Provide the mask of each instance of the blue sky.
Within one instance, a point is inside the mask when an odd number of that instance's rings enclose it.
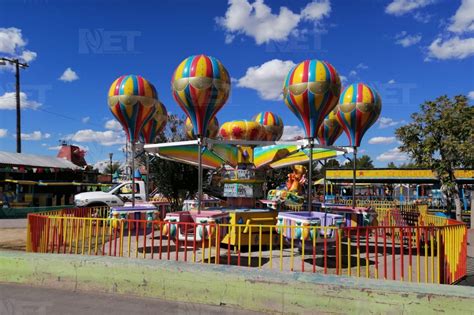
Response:
[[[217,57],[225,65],[233,79],[231,99],[217,115],[220,123],[233,119],[250,119],[256,112],[269,110],[281,115],[286,126],[286,137],[301,133],[301,126],[279,96],[283,79],[291,65],[306,59],[323,59],[333,64],[346,84],[362,81],[373,85],[379,92],[383,101],[382,117],[365,135],[361,148],[362,152],[371,156],[379,167],[391,162],[406,162],[406,156],[397,151],[394,130],[409,119],[410,114],[417,111],[420,103],[443,94],[453,95],[464,94],[474,97],[474,0],[363,0],[357,1],[329,0],[273,1],[267,0],[195,1],[189,0],[167,1],[9,1],[2,0],[0,14],[0,56],[21,56],[30,63],[30,68],[22,71],[23,103],[26,107],[22,112],[23,152],[54,155],[60,139],[84,146],[88,152],[86,158],[91,164],[107,159],[110,151],[120,160],[124,137],[109,111],[106,100],[108,88],[115,78],[123,74],[141,74],[157,87],[160,99],[171,113],[182,113],[170,95],[170,79],[175,67],[189,55],[203,53]],[[15,143],[14,78],[12,70],[1,66],[0,76],[0,150],[15,151]],[[347,145],[344,133],[335,144]]]

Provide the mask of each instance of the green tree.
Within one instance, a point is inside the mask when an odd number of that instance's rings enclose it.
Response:
[[[461,205],[459,195],[459,188],[455,181],[454,172],[455,168],[472,168],[474,163],[474,107],[469,105],[466,96],[460,95],[453,98],[446,96],[439,97],[433,101],[427,101],[421,104],[420,112],[411,115],[412,122],[396,130],[396,136],[401,142],[400,150],[408,154],[417,165],[428,168],[435,172],[441,184],[441,188],[446,197],[448,204],[448,211],[450,211],[453,199],[456,207],[456,219],[461,221]]]
[[[159,158],[154,158],[150,164],[150,178],[159,193],[170,200],[174,211],[181,210],[183,201],[187,197],[197,192],[197,176],[198,172],[196,167],[186,164],[167,160]],[[171,142],[187,140],[184,131],[184,120],[176,115],[169,115],[167,125],[163,133],[159,135],[156,141],[157,143],[166,142]]]
[[[104,174],[108,175],[113,174],[116,172],[119,174],[123,173],[122,172],[121,165],[119,162],[113,162],[112,164],[108,163],[104,169],[103,174]]]
[[[387,164],[387,168],[391,168],[392,169],[397,168],[397,166],[394,162],[390,162]]]
[[[359,169],[372,169],[374,168],[373,161],[368,155],[362,155],[356,159],[356,168]],[[352,161],[347,161],[343,166],[342,168],[347,169],[351,169],[353,168],[353,164]]]

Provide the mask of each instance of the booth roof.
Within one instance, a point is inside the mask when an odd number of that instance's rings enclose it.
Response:
[[[17,153],[2,151],[0,151],[0,165],[13,166],[43,167],[48,168],[73,169],[79,169],[81,168],[66,159],[50,156],[35,155],[29,154]]]

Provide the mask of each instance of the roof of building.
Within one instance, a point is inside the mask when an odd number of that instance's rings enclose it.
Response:
[[[77,165],[63,158],[59,158],[51,156],[36,155],[30,154],[17,153],[2,151],[0,151],[0,164],[16,166],[42,167],[50,168],[73,169],[81,169]]]

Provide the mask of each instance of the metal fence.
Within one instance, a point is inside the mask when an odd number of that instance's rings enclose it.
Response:
[[[29,214],[28,219],[27,251],[32,252],[68,254],[97,255],[149,259],[171,260],[204,264],[223,264],[262,269],[273,269],[283,271],[312,272],[370,278],[416,282],[452,284],[462,279],[466,274],[467,242],[467,230],[465,225],[456,221],[425,215],[416,221],[416,225],[385,225],[370,227],[335,227],[196,223],[186,222],[172,222],[107,218],[106,209],[77,208],[41,214]],[[234,241],[230,242],[228,235],[233,235]]]

